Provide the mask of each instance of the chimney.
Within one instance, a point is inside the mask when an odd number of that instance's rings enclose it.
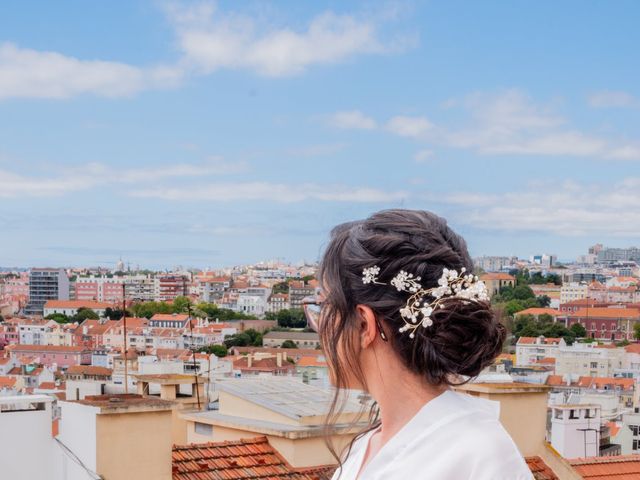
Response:
[[[247,367],[250,368],[252,367],[252,355],[250,352],[247,356]]]
[[[281,368],[282,366],[282,353],[278,352],[276,355],[276,363],[278,368]]]

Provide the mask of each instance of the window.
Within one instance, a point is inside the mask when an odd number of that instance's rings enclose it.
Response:
[[[590,364],[590,368],[598,368],[598,362],[591,362]]]
[[[638,436],[639,430],[639,426],[637,425],[629,425],[629,426],[633,433],[633,436]]]
[[[638,442],[639,444],[638,440],[633,439],[635,440],[633,440],[632,450],[637,450],[638,448]]]
[[[579,416],[575,409],[571,409],[570,412],[569,418],[572,419],[578,419],[579,417]]]
[[[195,433],[202,435],[208,436],[212,436],[212,425],[202,423],[198,422],[194,422],[194,427]]]
[[[563,418],[563,414],[562,410],[558,409],[555,409],[554,412],[554,418],[558,419],[562,419]]]
[[[593,411],[590,409],[586,409],[585,418],[590,419],[595,418],[595,410]]]

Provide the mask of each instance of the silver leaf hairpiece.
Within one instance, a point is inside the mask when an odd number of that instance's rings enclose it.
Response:
[[[486,286],[478,277],[470,273],[465,275],[466,268],[462,266],[460,274],[455,270],[444,268],[437,287],[425,289],[420,284],[421,277],[415,277],[402,269],[389,283],[398,290],[411,293],[406,305],[399,311],[405,325],[399,328],[399,333],[410,331],[409,337],[414,339],[415,331],[421,326],[425,329],[433,324],[431,315],[435,309],[444,307],[443,302],[445,298],[459,298],[469,301],[488,301],[489,297]],[[374,266],[363,269],[362,283],[366,284],[389,285],[386,283],[377,281],[381,269],[375,264]],[[424,300],[427,297],[433,297],[431,301]]]

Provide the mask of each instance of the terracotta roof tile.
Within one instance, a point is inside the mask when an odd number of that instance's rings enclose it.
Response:
[[[573,466],[574,470],[581,475],[584,479],[592,480],[636,479],[640,478],[640,455],[619,455],[612,456],[568,459],[569,463]]]
[[[533,474],[535,480],[559,480],[559,478],[544,462],[539,456],[534,456],[530,457],[525,457],[526,462],[529,468]]]
[[[173,480],[216,480],[220,479],[231,480],[257,479],[274,480],[278,479],[299,480],[329,480],[335,470],[335,466],[321,466],[313,468],[294,468],[269,444],[265,436],[235,441],[214,442],[173,447],[172,461],[173,471]]]

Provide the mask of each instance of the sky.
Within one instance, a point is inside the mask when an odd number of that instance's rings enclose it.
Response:
[[[570,261],[598,242],[615,248],[640,244],[640,3],[633,0],[612,2],[554,1],[467,1],[193,2],[142,0],[101,2],[43,1],[0,3],[0,266],[114,266],[118,259],[147,268],[197,267],[211,268],[278,258],[292,262],[319,260],[333,226],[388,208],[427,209],[440,215],[467,240],[471,255],[529,255],[549,252]]]

